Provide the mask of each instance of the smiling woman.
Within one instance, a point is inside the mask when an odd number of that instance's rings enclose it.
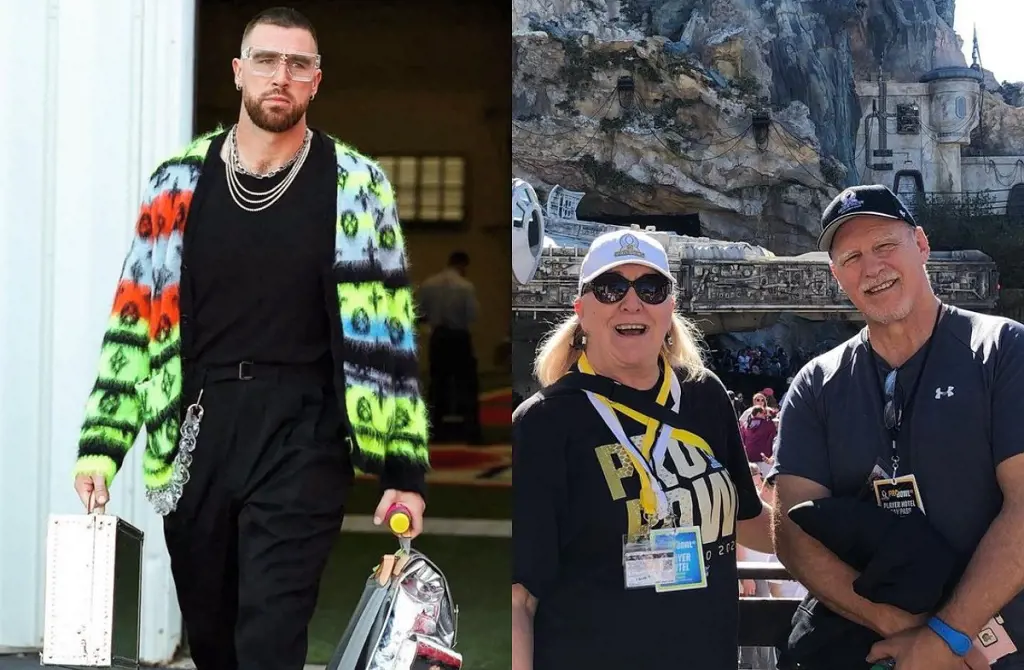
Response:
[[[651,638],[677,640],[687,652],[686,667],[715,668],[736,666],[738,588],[736,568],[737,540],[762,551],[771,551],[766,514],[754,488],[729,398],[721,382],[703,365],[693,325],[675,312],[675,284],[664,249],[654,238],[636,230],[621,229],[596,238],[583,261],[573,315],[545,339],[535,369],[544,388],[517,408],[513,416],[513,670],[577,667],[658,667],[665,663],[663,648],[641,642]]]
[[[545,339],[535,363],[535,374],[544,387],[554,383],[571,369],[584,349],[598,358],[597,367],[620,380],[639,374],[639,388],[649,388],[657,375],[659,350],[669,361],[672,367],[691,379],[705,372],[697,342],[698,330],[674,310],[675,282],[660,244],[644,234],[621,231],[607,234],[595,240],[580,270],[580,296],[574,305],[574,314],[553,330]],[[651,260],[640,246],[641,242],[665,259],[663,263]],[[588,348],[590,337],[596,341]]]

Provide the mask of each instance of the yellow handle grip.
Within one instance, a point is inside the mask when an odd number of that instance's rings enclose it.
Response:
[[[388,526],[393,533],[398,536],[402,536],[410,530],[411,526],[411,514],[405,506],[399,504],[395,504],[390,507],[386,513],[385,520]]]

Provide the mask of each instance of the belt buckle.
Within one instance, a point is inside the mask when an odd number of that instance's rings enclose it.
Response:
[[[238,379],[243,381],[254,379],[251,373],[252,367],[252,362],[244,361],[239,363],[238,368]]]

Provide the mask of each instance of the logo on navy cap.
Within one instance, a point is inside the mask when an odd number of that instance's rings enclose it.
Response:
[[[841,195],[837,215],[841,215],[853,209],[863,206],[863,201],[857,198],[855,192],[852,190],[847,190]]]

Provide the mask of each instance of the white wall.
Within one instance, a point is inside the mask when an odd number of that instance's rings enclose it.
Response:
[[[856,135],[855,160],[861,183],[881,183],[893,188],[896,175],[901,170],[921,172],[925,192],[959,192],[967,187],[961,185],[961,146],[970,143],[970,133],[978,124],[978,85],[970,79],[932,83],[891,82],[887,83],[887,106],[890,117],[887,123],[887,148],[893,151],[892,157],[875,157],[865,151],[865,120],[872,111],[872,103],[878,100],[879,87],[877,81],[859,81],[856,86],[863,116]],[[917,104],[920,111],[920,131],[915,134],[898,134],[895,116],[898,104]],[[966,101],[966,118],[955,118],[951,101],[961,94]],[[872,151],[878,148],[879,122],[873,119],[870,125]],[[888,171],[874,171],[866,168],[865,155],[868,163],[893,163],[893,169]]]
[[[39,647],[42,642],[44,547],[47,514],[81,512],[70,475],[85,398],[92,383],[101,337],[147,175],[160,161],[190,138],[193,103],[194,0],[0,0],[0,58],[4,74],[0,127],[0,474],[0,646]],[[181,627],[163,541],[161,520],[144,501],[137,445],[114,485],[108,513],[117,514],[146,532],[142,658],[155,662],[167,659],[179,642]]]
[[[962,158],[963,188],[965,192],[977,193],[987,191],[992,207],[992,214],[1004,214],[1011,188],[1015,185],[1024,183],[1024,156],[976,156]]]

